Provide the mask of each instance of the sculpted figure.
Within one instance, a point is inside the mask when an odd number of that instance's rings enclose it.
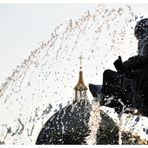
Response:
[[[120,55],[116,61],[115,59],[114,65],[117,71],[107,70],[104,71],[103,76],[103,82],[102,86],[98,85],[89,84],[89,87],[91,92],[94,97],[97,97],[100,93],[101,95],[101,99],[100,101],[101,105],[104,105],[115,108],[115,110],[119,113],[126,107],[127,112],[128,111],[132,111],[132,109],[136,109],[142,114],[148,116],[148,18],[146,18],[141,20],[137,23],[135,27],[134,34],[138,41],[138,55],[129,58],[126,62],[122,62]]]

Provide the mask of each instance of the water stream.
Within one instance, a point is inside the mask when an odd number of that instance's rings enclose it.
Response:
[[[114,9],[112,4],[110,7],[101,4],[96,6],[96,9],[91,14],[88,10],[76,20],[68,20],[56,27],[50,37],[46,41],[42,41],[39,47],[33,50],[27,58],[15,69],[10,77],[6,78],[6,82],[0,88],[0,132],[0,143],[7,144],[35,144],[35,142],[39,132],[46,121],[56,112],[62,107],[66,106],[68,102],[73,102],[73,88],[77,81],[78,77],[79,64],[78,59],[81,53],[83,53],[84,61],[83,68],[85,83],[93,82],[97,84],[102,82],[102,75],[104,70],[108,68],[113,69],[113,61],[120,55],[122,56],[123,60],[135,54],[137,46],[136,44],[136,40],[133,34],[133,26],[135,25],[135,21],[140,18],[135,15],[130,6],[124,5],[121,7]],[[90,130],[90,136],[86,138],[87,144],[96,144],[96,134],[99,127],[99,122],[101,121],[100,112],[100,105],[98,101],[92,101],[92,108],[89,122]],[[119,144],[121,144],[121,133],[119,133]],[[121,129],[121,124],[119,124],[119,129]]]
[[[89,127],[90,133],[88,137],[86,137],[86,143],[90,145],[91,143],[91,145],[95,145],[96,144],[97,136],[97,132],[98,132],[101,121],[100,108],[100,103],[98,99],[96,102],[96,99],[92,101],[92,108],[90,112],[90,116],[88,126],[89,124]]]

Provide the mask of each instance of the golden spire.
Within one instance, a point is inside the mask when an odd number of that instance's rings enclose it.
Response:
[[[86,93],[87,89],[88,89],[84,83],[83,78],[82,63],[82,58],[83,60],[82,53],[80,57],[79,56],[80,61],[80,65],[79,78],[77,85],[74,87],[75,91],[75,101],[79,101],[78,100],[86,97]]]

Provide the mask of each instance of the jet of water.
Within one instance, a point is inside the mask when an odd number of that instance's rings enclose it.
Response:
[[[88,126],[89,124],[89,127],[90,133],[88,137],[86,137],[86,143],[90,145],[91,143],[91,145],[95,145],[96,143],[97,136],[97,132],[98,132],[101,121],[100,108],[100,101],[101,97],[99,94],[96,99],[95,97],[93,101],[92,99],[92,108],[90,112],[90,116]]]

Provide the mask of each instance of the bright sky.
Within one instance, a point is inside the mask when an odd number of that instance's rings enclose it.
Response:
[[[88,3],[90,4],[0,4],[0,41],[1,39],[0,48],[0,67],[1,71],[0,78],[0,84],[4,82],[5,82],[5,78],[11,75],[13,70],[14,69],[15,69],[17,65],[20,65],[24,58],[25,59],[30,53],[30,52],[39,46],[40,41],[43,41],[50,36],[50,34],[54,29],[56,26],[63,22],[72,18],[74,19],[78,18],[88,10],[90,11],[95,9],[96,5],[97,4],[92,4]],[[135,5],[132,6],[135,10],[140,12],[146,16],[148,15],[147,5],[143,4],[139,4]]]
[[[22,61],[30,55],[30,52],[39,47],[39,43],[47,39],[56,26],[70,19],[76,19],[83,15],[87,10],[92,11],[96,8],[96,4],[92,4],[88,3],[90,4],[0,4],[0,41],[1,39],[0,46],[0,68],[1,72],[0,77],[0,84],[5,82],[5,78],[9,76],[11,76],[13,69],[15,69],[17,65],[20,65]],[[148,4],[136,4],[132,6],[136,13],[137,11],[141,12],[145,17],[148,17]],[[115,5],[111,6],[115,7]],[[11,117],[13,117],[12,114]]]
[[[13,69],[18,65],[29,55],[30,51],[38,47],[40,42],[40,41],[44,41],[50,34],[53,31],[56,26],[63,22],[72,18],[79,18],[83,13],[89,9],[90,10],[95,8],[95,4],[84,4],[80,5],[74,4],[71,5],[67,4],[0,4],[0,41],[1,39],[0,48],[0,70],[1,68],[0,83],[6,82],[5,81],[6,77],[11,75]]]

